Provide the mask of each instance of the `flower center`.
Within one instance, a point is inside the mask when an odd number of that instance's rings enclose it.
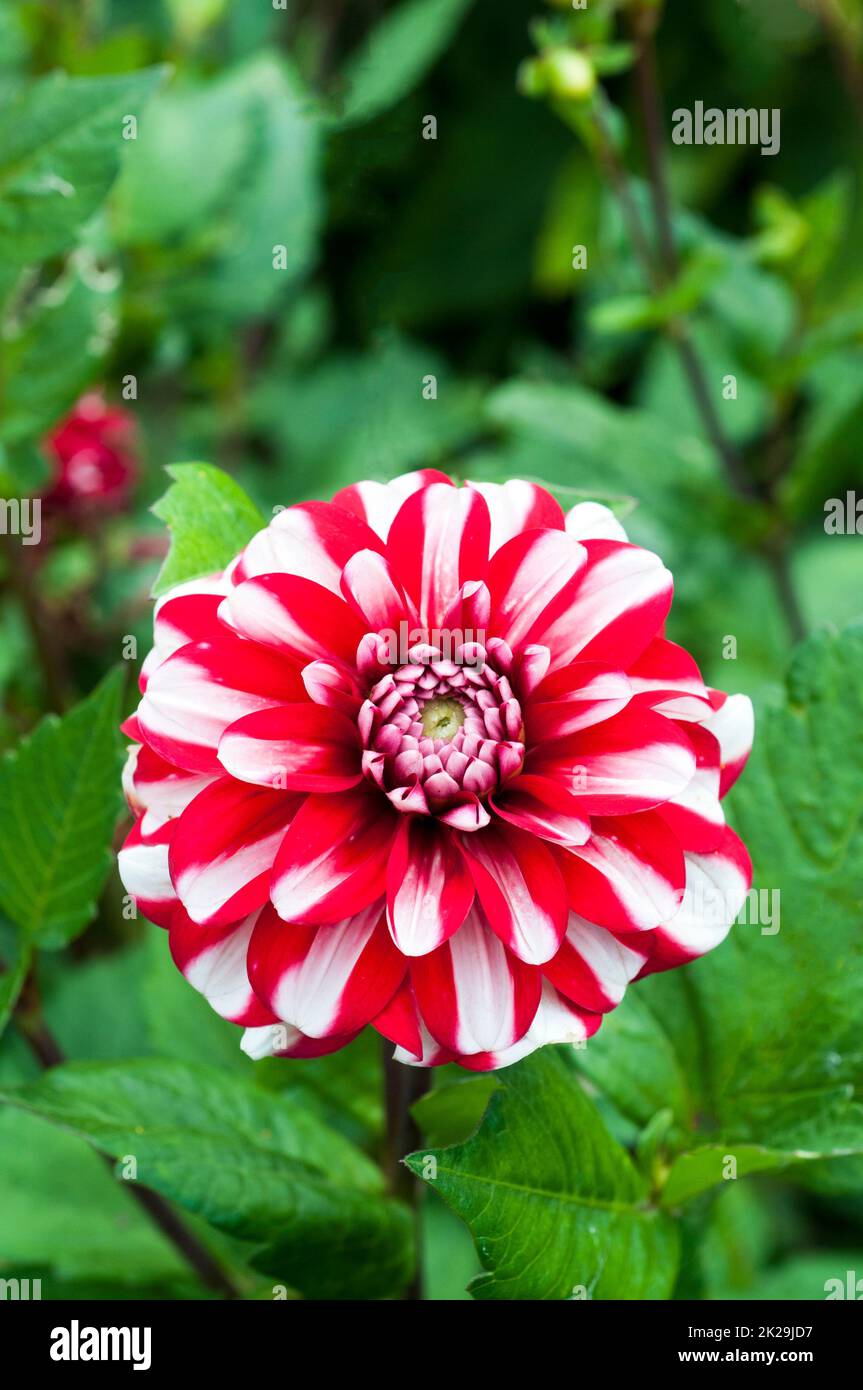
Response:
[[[427,702],[422,709],[421,723],[424,734],[428,737],[447,743],[451,741],[465,722],[465,712],[463,707],[457,700],[437,698]]]
[[[365,776],[385,793],[396,808],[404,813],[437,816],[461,830],[475,830],[489,822],[485,799],[521,770],[525,754],[522,710],[506,676],[496,669],[483,646],[472,642],[459,649],[460,660],[445,660],[438,649],[424,643],[410,650],[408,663],[386,672],[375,682],[358,716]]]

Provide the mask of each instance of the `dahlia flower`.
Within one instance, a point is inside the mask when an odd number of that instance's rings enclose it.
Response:
[[[706,687],[693,658],[663,635],[673,580],[656,555],[630,543],[611,511],[590,502],[564,513],[547,490],[526,481],[458,486],[436,471],[422,471],[382,484],[366,482],[280,512],[221,573],[178,587],[156,603],[154,646],[144,664],[125,783],[136,822],[120,855],[123,882],[147,917],[168,929],[173,960],[219,1014],[245,1027],[242,1046],[251,1056],[308,1057],[337,1050],[368,1024],[394,1043],[399,1060],[429,1067],[453,1060],[477,1071],[505,1066],[544,1044],[585,1040],[638,977],[687,962],[720,943],[741,907],[751,879],[747,851],[725,822],[720,800],[745,763],[753,734],[750,702]]]
[[[52,466],[52,478],[43,496],[46,507],[59,511],[82,508],[116,509],[125,506],[137,472],[134,447],[135,431],[134,417],[122,407],[109,407],[98,392],[90,392],[81,398],[70,412],[44,441],[44,448]]]

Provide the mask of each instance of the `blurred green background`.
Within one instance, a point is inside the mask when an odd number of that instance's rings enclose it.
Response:
[[[434,465],[461,477],[543,479],[564,502],[599,496],[620,512],[633,539],[660,552],[677,580],[669,636],[691,648],[711,684],[752,694],[760,711],[779,698],[793,637],[828,623],[840,627],[863,609],[863,540],[825,531],[825,503],[863,485],[863,216],[858,178],[863,116],[863,7],[858,0],[672,0],[665,6],[592,0],[585,12],[520,0],[290,0],[278,9],[268,0],[0,0],[0,242],[0,490],[8,497],[48,490],[57,467],[50,437],[84,391],[97,389],[134,419],[135,483],[112,496],[54,504],[42,543],[20,561],[7,550],[0,622],[0,741],[10,748],[50,705],[74,703],[119,659],[128,634],[146,654],[151,626],[149,591],[165,547],[163,526],[148,510],[166,488],[165,465],[204,459],[234,474],[265,511],[363,479]],[[67,1054],[79,1058],[169,1057],[214,1064],[293,1095],[370,1151],[381,1123],[375,1045],[364,1038],[339,1059],[256,1069],[237,1050],[237,1038],[173,972],[159,932],[121,917],[119,883],[111,880],[90,929],[41,967],[46,1017]],[[125,1200],[82,1141],[7,1108],[0,1118],[0,1273],[39,1273],[54,1292],[200,1294],[176,1254]],[[863,1251],[863,1196],[841,1201],[761,1180],[725,1192],[712,1209],[678,1291],[703,1296],[818,1296],[835,1250]],[[695,105],[780,109],[781,151],[773,158],[748,145],[672,146],[671,111]],[[653,19],[676,266],[663,261],[636,56]],[[477,1263],[467,1232],[437,1203],[426,1206],[429,1297],[460,1297]],[[57,123],[39,83],[56,70],[93,81],[85,115]],[[744,486],[733,486],[680,358],[681,335],[696,355],[709,406]],[[37,1069],[12,1028],[0,1046],[0,1079],[17,1082]],[[583,54],[584,92],[561,88],[553,61],[562,48]],[[38,149],[42,126],[79,192],[69,201]],[[626,206],[639,218],[659,279],[650,280],[634,243]],[[128,113],[137,117],[136,139],[118,134]],[[54,655],[40,665],[39,626]],[[587,268],[572,268],[577,245],[586,247]]]

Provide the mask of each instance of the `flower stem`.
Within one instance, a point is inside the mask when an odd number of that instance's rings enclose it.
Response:
[[[392,1044],[384,1040],[383,1056],[385,1132],[382,1166],[390,1194],[406,1203],[413,1211],[416,1239],[417,1261],[416,1275],[404,1294],[405,1299],[422,1300],[422,1250],[420,1224],[420,1201],[422,1185],[402,1160],[421,1143],[421,1135],[411,1113],[411,1107],[429,1088],[430,1074],[427,1068],[405,1065],[393,1059]]]
[[[164,1198],[151,1189],[137,1182],[124,1182],[123,1186],[196,1274],[204,1286],[224,1299],[239,1299],[241,1294],[225,1272],[206,1248],[184,1224]],[[14,1015],[17,1028],[41,1066],[47,1070],[66,1061],[64,1052],[44,1020],[35,975],[31,972],[21,993]],[[115,1177],[114,1158],[102,1152],[101,1157],[111,1173]]]

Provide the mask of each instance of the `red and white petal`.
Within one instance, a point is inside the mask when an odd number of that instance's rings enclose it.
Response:
[[[337,492],[333,498],[333,505],[362,519],[385,542],[392,523],[403,502],[414,493],[434,484],[455,485],[444,473],[434,469],[425,469],[406,473],[386,483],[366,481],[351,485]]]
[[[224,630],[217,614],[220,604],[229,587],[229,582],[224,575],[216,574],[176,586],[157,599],[154,609],[154,644],[143,663],[140,676],[142,693],[154,671],[172,654],[190,642],[208,640],[220,636]]]
[[[123,784],[129,806],[137,814],[146,813],[145,830],[181,814],[195,796],[214,780],[213,775],[190,773],[171,764],[145,744],[129,750],[123,777]]]
[[[626,543],[628,539],[625,529],[612,511],[607,507],[594,501],[585,501],[575,505],[566,513],[565,526],[567,532],[578,540],[607,539]]]
[[[363,520],[330,503],[311,501],[291,506],[279,512],[268,526],[257,533],[243,551],[233,577],[235,583],[266,574],[281,573],[303,576],[336,594],[340,593],[340,574],[352,555],[361,550],[381,551],[382,545],[376,534]]]
[[[701,726],[690,723],[684,727],[696,753],[698,767],[693,777],[682,792],[661,807],[659,812],[672,829],[684,849],[705,853],[715,849],[721,840],[725,819],[719,796],[720,783],[719,748],[716,739]]]
[[[138,720],[144,738],[154,751],[173,764],[189,772],[217,774],[221,772],[216,750],[225,728],[246,714],[306,696],[298,670],[283,658],[226,633],[216,640],[188,644],[165,661],[152,676],[138,710]]]
[[[459,931],[438,949],[411,962],[411,977],[420,1014],[433,1038],[452,1053],[496,1052],[507,1048],[525,1034],[536,1012],[541,994],[541,973],[516,958],[487,926],[480,911],[473,910]]]
[[[389,810],[385,799],[362,786],[340,796],[310,794],[292,823],[278,853],[273,871],[271,897],[278,914],[286,921],[314,925],[339,922],[381,898],[385,892],[386,866],[396,828],[397,813]]]
[[[298,1059],[307,1059],[330,1054],[345,1047],[356,1037],[356,1033],[345,1035],[335,1035],[319,1039],[308,1038],[291,1025],[281,1022],[246,1029],[240,1042],[241,1050],[254,1061],[274,1056]]]
[[[475,892],[472,878],[452,832],[433,819],[404,817],[392,846],[387,873],[387,916],[393,940],[404,956],[418,956],[426,954],[446,941],[463,923],[473,902]]]
[[[685,649],[663,638],[655,638],[628,671],[633,694],[633,704],[648,706],[669,717],[689,721],[704,721],[711,714],[708,692],[696,662]]]
[[[508,542],[493,557],[488,568],[488,585],[491,597],[491,626],[494,633],[506,642],[513,651],[527,643],[548,645],[545,634],[562,614],[569,612],[577,594],[581,576],[587,562],[587,552],[562,530],[523,532]]]
[[[303,684],[309,697],[313,702],[343,714],[355,721],[365,697],[361,686],[350,669],[327,661],[313,661],[304,666],[301,672]]]
[[[145,833],[142,821],[138,821],[129,833],[118,855],[118,867],[122,883],[145,916],[159,926],[168,927],[178,900],[168,868],[169,847],[175,827],[175,822],[168,822],[149,833]]]
[[[246,965],[247,950],[258,913],[254,913],[243,920],[218,927],[203,927],[193,922],[182,906],[178,906],[172,917],[169,934],[170,951],[175,964],[194,988],[205,997],[216,1012],[233,1023],[246,1026],[259,1026],[279,1021],[261,1002],[251,987]]]
[[[551,779],[526,774],[522,774],[488,800],[498,816],[525,832],[562,846],[581,845],[589,839],[591,831],[590,820],[575,796]]]
[[[401,621],[412,625],[419,620],[413,604],[387,558],[368,549],[357,552],[346,564],[341,579],[341,592],[362,623],[365,631],[398,633]]]
[[[255,993],[278,1018],[314,1038],[356,1032],[376,1017],[391,1000],[405,976],[407,964],[389,938],[381,901],[338,924],[316,927],[285,923],[270,905],[263,909],[253,932],[248,954],[248,971]]]
[[[387,555],[398,577],[418,609],[421,622],[430,628],[440,627],[451,605],[467,581],[484,580],[488,561],[490,521],[485,500],[472,488],[454,488],[447,484],[432,484],[409,497],[400,508],[391,526],[387,546]]]
[[[298,794],[271,791],[244,785],[225,777],[208,787],[196,797],[176,823],[169,856],[171,877],[178,895],[192,920],[202,925],[220,925],[236,921],[263,906],[269,895],[269,884],[276,853],[303,798]]]
[[[531,834],[499,822],[464,838],[461,842],[484,913],[492,929],[519,959],[531,965],[543,964],[555,954],[565,933],[568,912],[566,891],[556,856],[548,846]]]
[[[627,676],[622,672],[610,670],[594,663],[578,663],[547,678],[536,692],[528,707],[526,719],[526,738],[528,746],[566,736],[612,717],[626,707],[631,699],[632,689]]]
[[[586,844],[558,855],[572,910],[588,920],[616,932],[647,931],[670,919],[680,907],[685,885],[685,868],[683,851],[670,828],[656,812],[594,822],[594,834]]]
[[[576,659],[603,663],[614,669],[628,670],[659,632],[667,616],[673,596],[673,577],[655,554],[642,548],[608,540],[589,540],[581,543],[587,553],[587,559],[576,594],[571,605],[548,629],[542,640],[552,651],[552,671],[565,667]]]
[[[219,741],[218,758],[225,771],[241,781],[281,790],[329,792],[343,791],[358,784],[362,777],[359,738],[356,724],[343,715],[322,706],[308,704],[287,704],[246,715],[228,727]]]
[[[674,917],[649,936],[650,958],[642,973],[647,974],[681,965],[711,950],[724,939],[743,905],[751,884],[752,868],[747,850],[735,833],[726,827],[719,847],[710,854],[686,854],[686,889],[682,905]]]
[[[468,481],[467,485],[481,493],[486,502],[491,519],[490,554],[494,554],[506,542],[525,530],[544,529],[562,530],[564,526],[563,510],[551,493],[536,483],[514,479],[501,484]]]
[[[648,958],[648,948],[638,949],[639,943],[643,945],[645,938],[632,938],[634,944],[624,944],[610,932],[572,912],[569,921],[566,935],[557,955],[543,967],[543,974],[564,996],[591,1012],[603,1013],[614,1009],[622,1000],[628,983],[637,976]]]
[[[611,719],[571,736],[538,746],[531,751],[527,765],[529,771],[557,780],[576,795],[589,815],[627,815],[656,807],[677,797],[689,783],[696,772],[696,757],[691,741],[675,724],[652,711],[626,709]]]
[[[473,1071],[500,1070],[513,1064],[543,1046],[551,1044],[582,1044],[596,1032],[602,1021],[602,1014],[594,1014],[580,1008],[555,990],[548,981],[544,979],[540,1003],[531,1026],[524,1037],[508,1048],[499,1051],[462,1055],[456,1058],[459,1065]]]
[[[407,975],[382,1012],[371,1021],[371,1026],[385,1038],[394,1043],[399,1051],[410,1055],[412,1061],[417,1062],[422,1059],[424,1050],[423,1032],[410,979]]]
[[[247,638],[268,648],[274,648],[299,664],[318,660],[335,661],[350,667],[354,664],[357,647],[365,632],[363,625],[341,596],[306,578],[285,574],[269,574],[247,580],[236,587],[223,602],[220,612],[223,622]]]
[[[715,712],[706,720],[704,726],[719,742],[721,774],[719,797],[724,796],[740,775],[749,757],[754,736],[754,712],[751,700],[746,695],[738,694],[729,696],[720,691],[710,690],[710,700]]]

